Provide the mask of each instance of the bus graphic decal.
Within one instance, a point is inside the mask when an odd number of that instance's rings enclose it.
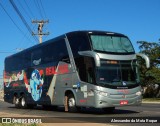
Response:
[[[42,74],[44,72],[40,72],[36,69],[32,72],[30,80],[30,85],[31,95],[34,101],[38,101],[41,97],[42,92],[42,88],[44,81]]]
[[[4,72],[4,83],[6,87],[9,87],[11,83],[11,82],[22,81],[24,78],[24,70],[21,70],[23,71],[16,73],[18,74],[14,73],[10,75],[8,73]]]

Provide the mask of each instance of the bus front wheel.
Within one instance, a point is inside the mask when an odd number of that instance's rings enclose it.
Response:
[[[71,94],[69,94],[68,97],[68,102],[67,100],[68,107],[68,111],[71,112],[77,112],[76,102],[74,96]]]

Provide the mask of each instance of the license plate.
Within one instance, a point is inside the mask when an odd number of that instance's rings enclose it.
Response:
[[[121,102],[120,100],[120,105],[127,105],[128,103],[128,101],[126,100],[122,100]]]

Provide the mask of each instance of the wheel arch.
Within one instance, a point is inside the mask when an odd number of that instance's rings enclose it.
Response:
[[[72,89],[66,89],[64,95],[64,97],[70,95],[68,94],[72,94],[74,96],[76,103],[77,106],[77,97],[74,90]]]

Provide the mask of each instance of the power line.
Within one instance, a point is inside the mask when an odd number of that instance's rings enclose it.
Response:
[[[26,43],[23,37],[20,42],[17,46],[18,48],[18,46],[20,47],[24,46],[22,47],[26,47],[29,43]],[[31,36],[29,32],[25,32],[27,33],[24,35],[29,36],[27,37],[31,39],[32,36]],[[31,28],[34,29],[36,28],[35,25]],[[30,40],[30,45],[32,43],[33,44]]]
[[[23,32],[14,21],[6,10],[0,2],[1,9],[2,8],[11,20],[17,28],[18,30],[19,28],[19,31],[23,33]]]
[[[42,8],[45,18],[47,19],[47,18],[44,7],[43,6],[42,1],[40,0],[40,4]]]
[[[49,32],[45,33],[42,32],[42,28],[44,27],[44,23],[48,23],[48,20],[44,21],[45,20],[38,20],[40,21],[36,20],[33,20],[32,23],[37,23],[38,25],[38,33],[36,34],[37,33],[33,33],[33,35],[38,35],[39,37],[39,43],[42,43],[42,36],[45,35],[49,35]],[[46,15],[43,5],[41,0],[38,1],[34,0],[35,6],[36,6],[39,13],[42,18],[45,18],[43,17],[47,18]]]
[[[19,17],[20,17],[22,21],[32,36],[32,31],[30,27],[22,15],[13,1],[14,0],[9,0],[14,9],[17,13]],[[33,36],[33,38],[36,40],[34,41],[38,41],[37,37]]]
[[[30,41],[30,39],[26,37],[26,35],[25,34],[15,22],[9,14],[1,3],[0,4],[1,7],[10,19],[20,32]]]
[[[40,15],[41,17],[42,19],[43,17],[43,13],[42,15],[41,9],[39,5],[38,1],[34,0],[34,2]]]
[[[18,0],[18,3],[22,10],[26,15],[27,20],[29,18],[31,21],[32,19],[31,18],[32,14],[31,16],[32,11],[31,13],[28,11],[27,10],[29,7],[27,9],[24,7],[27,6],[28,6],[27,3],[25,1],[26,4],[22,4],[21,1],[22,0]],[[22,40],[21,44],[21,45],[25,45],[23,44],[22,43],[24,43],[24,40]],[[25,35],[26,35],[27,37],[28,33],[27,31]],[[34,27],[33,25],[32,29],[36,28]],[[33,36],[28,36],[30,38]],[[30,33],[29,32],[29,34],[30,34]],[[31,41],[30,40],[30,42],[31,42]],[[33,43],[32,42],[32,44],[33,44]],[[18,43],[18,45],[19,45],[19,44]],[[24,5],[25,5],[25,6],[24,6]]]
[[[49,20],[44,21],[44,20],[39,21],[37,20],[33,20],[32,23],[34,23],[38,24],[38,34],[33,33],[33,35],[38,35],[39,37],[39,43],[42,43],[42,39],[43,35],[49,35],[49,32],[45,33],[41,32],[43,31],[43,28],[44,24],[49,22]]]
[[[25,3],[29,11],[33,18],[34,17],[35,17],[32,12],[26,1],[27,0],[24,0]]]
[[[14,52],[10,52],[0,51],[0,54],[5,53],[16,53]]]
[[[27,9],[29,12],[30,15],[31,13],[32,19],[30,18],[31,20],[34,19],[36,19],[33,13],[32,12],[32,11],[29,6],[27,2],[25,1],[27,0],[24,0],[24,4],[26,5]],[[36,27],[35,28],[35,24],[32,28],[33,30],[34,31]],[[32,34],[33,36],[33,33]]]
[[[43,10],[42,10],[40,5],[39,0],[37,2],[38,7],[43,19],[44,19]]]
[[[23,6],[19,0],[18,1],[18,2],[21,7],[26,14],[30,19],[31,20],[32,20],[30,16]]]
[[[41,8],[45,18],[48,19],[44,8],[42,2],[42,0],[39,0]],[[45,40],[48,36],[49,35],[45,36],[44,40],[45,42]],[[44,28],[45,31],[47,28]]]
[[[14,9],[17,13],[21,19],[23,23],[24,23],[28,30],[28,31],[32,33],[32,31],[28,24],[22,15],[13,1],[14,0],[10,0],[10,2]]]

